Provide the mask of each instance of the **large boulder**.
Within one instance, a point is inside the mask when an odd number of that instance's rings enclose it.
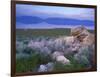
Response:
[[[66,56],[60,55],[62,56],[57,56],[56,59],[56,61],[65,65],[65,64],[70,65],[70,60],[65,57]]]
[[[71,31],[71,35],[75,37],[80,41],[82,45],[87,45],[88,46],[94,44],[95,40],[94,34],[90,33],[84,26],[79,26],[81,27],[72,28]]]
[[[62,52],[55,51],[52,55],[53,60],[57,61],[58,62],[64,64],[70,64],[70,61],[66,58]]]
[[[55,58],[64,54],[62,53],[64,52],[56,51],[55,52],[51,54],[52,59],[57,59]]]

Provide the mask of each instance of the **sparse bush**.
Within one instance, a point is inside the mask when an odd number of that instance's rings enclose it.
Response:
[[[23,52],[23,50],[28,46],[26,45],[22,42],[16,41],[16,49],[17,53],[19,53]]]
[[[31,55],[24,53],[16,53],[16,59],[27,58]]]
[[[37,52],[33,49],[28,47],[25,48],[22,53],[29,54],[30,55]],[[38,51],[37,51],[38,52]]]
[[[84,65],[88,67],[92,66],[94,56],[93,58],[93,50],[94,50],[92,46],[87,46],[85,47],[81,47],[76,55],[74,56],[75,58],[79,63]]]

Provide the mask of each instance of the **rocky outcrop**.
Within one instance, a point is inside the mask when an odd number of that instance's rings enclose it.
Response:
[[[85,27],[81,26],[81,27],[72,28],[71,31],[71,35],[75,37],[79,40],[82,45],[89,45],[87,46],[94,44],[95,43],[95,39],[94,34],[90,33]]]

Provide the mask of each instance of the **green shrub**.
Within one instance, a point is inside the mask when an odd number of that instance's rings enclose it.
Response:
[[[36,69],[36,67],[37,67],[41,64],[46,64],[51,61],[51,59],[48,54],[48,56],[46,56],[42,54],[33,53],[32,55],[29,56],[31,57],[25,58],[16,59],[16,72],[25,72],[37,70]],[[35,71],[35,72],[36,72],[37,71]]]

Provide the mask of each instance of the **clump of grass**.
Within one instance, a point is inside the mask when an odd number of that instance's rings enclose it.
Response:
[[[80,48],[79,52],[73,57],[81,64],[85,65],[87,67],[92,67],[93,63],[93,60],[94,56],[93,58],[94,53],[93,55],[94,50],[93,46],[86,46],[88,47],[84,47]]]

